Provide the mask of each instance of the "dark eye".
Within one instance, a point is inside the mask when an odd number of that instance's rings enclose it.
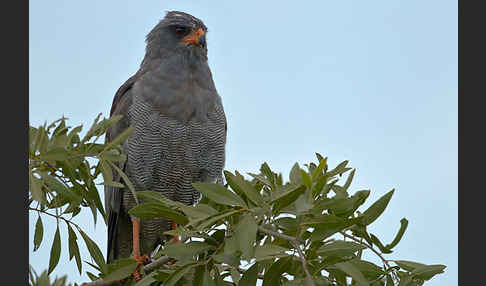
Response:
[[[189,30],[189,28],[182,26],[176,26],[174,29],[175,33],[178,37],[182,37],[188,34]]]

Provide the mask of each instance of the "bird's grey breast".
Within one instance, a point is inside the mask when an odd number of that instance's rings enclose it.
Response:
[[[195,181],[213,181],[220,176],[224,166],[226,134],[226,120],[220,98],[215,89],[209,69],[202,66],[191,69],[178,69],[176,65],[165,65],[146,73],[133,86],[133,103],[128,114],[131,125],[135,129],[125,144],[125,148],[128,152],[127,171],[138,190],[145,189],[161,192],[169,198],[188,204],[194,203],[199,197],[190,184]]]

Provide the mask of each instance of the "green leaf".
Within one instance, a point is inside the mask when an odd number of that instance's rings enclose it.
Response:
[[[61,244],[60,239],[59,226],[57,226],[55,235],[53,241],[50,254],[49,265],[48,274],[49,274],[54,270],[57,265],[59,261],[61,250]]]
[[[241,212],[241,210],[234,210],[232,211],[228,211],[208,218],[199,223],[199,224],[197,227],[198,230],[201,230],[206,228],[207,227],[211,226],[218,221],[226,217],[231,216],[237,213]],[[193,225],[193,223],[193,222],[192,222],[188,224],[188,226]],[[196,222],[194,222],[194,224],[196,224]]]
[[[169,257],[174,258],[178,261],[186,262],[190,260],[196,255],[204,252],[210,249],[214,249],[214,246],[208,244],[204,242],[197,241],[193,241],[188,243],[180,243],[170,244],[165,247],[161,252]]]
[[[134,198],[135,198],[136,204],[139,204],[138,199],[136,195],[135,189],[133,185],[126,174],[115,164],[111,162],[109,162],[112,167],[115,168],[115,169],[122,178],[124,182],[131,192]]]
[[[209,205],[200,203],[195,206],[196,207],[190,206],[185,206],[181,207],[182,211],[190,218],[192,219],[199,220],[205,219],[211,216],[218,214],[218,211],[217,211]]]
[[[275,198],[269,203],[273,205],[273,213],[276,214],[282,209],[286,207],[295,201],[300,195],[304,193],[305,189],[305,187],[301,185],[296,186],[294,185],[288,185],[280,192],[276,194]]]
[[[227,181],[231,188],[236,189],[241,193],[243,193],[253,202],[258,206],[268,208],[268,205],[264,202],[263,198],[257,190],[247,181],[240,175],[236,171],[237,175],[234,175],[227,171],[224,171],[224,174]]]
[[[243,259],[249,260],[253,254],[253,245],[256,239],[257,225],[254,218],[249,214],[245,214],[240,221],[236,227],[231,238],[226,241],[224,249],[224,253],[233,253],[236,251],[241,251]]]
[[[149,274],[144,276],[140,281],[135,284],[135,286],[149,286],[153,283],[152,282],[158,281],[153,277],[158,273],[155,271],[154,271],[150,273]]]
[[[143,219],[151,219],[159,217],[162,217],[183,225],[187,223],[189,219],[182,214],[169,208],[162,204],[158,203],[143,203],[136,206],[129,210],[129,214],[137,217]]]
[[[349,262],[342,262],[334,264],[335,267],[344,272],[351,277],[357,282],[359,286],[369,286],[369,284],[365,277],[363,275],[359,270],[359,269]]]
[[[101,251],[95,242],[86,234],[81,230],[79,230],[80,233],[91,256],[100,269],[103,274],[106,270],[106,265],[105,260]]]
[[[71,260],[74,256],[76,261],[77,267],[80,274],[82,273],[82,266],[80,254],[79,249],[77,242],[77,237],[74,231],[69,224],[69,223],[65,222],[68,228],[68,235],[69,255],[69,259]]]
[[[218,184],[210,183],[197,182],[192,184],[195,189],[213,201],[220,204],[232,206],[239,206],[244,208],[248,207],[244,201],[238,196],[232,192],[228,189]]]
[[[106,282],[109,282],[118,281],[123,279],[129,276],[133,273],[137,266],[138,265],[136,261],[132,258],[124,258],[116,260],[113,264],[108,265],[111,271],[102,279]]]
[[[291,184],[298,185],[300,184],[302,180],[302,176],[300,171],[301,169],[298,164],[299,163],[295,163],[292,168],[290,172],[289,177]]]
[[[349,261],[349,262],[353,264],[365,277],[368,281],[370,281],[378,279],[381,275],[385,274],[385,273],[382,269],[382,268],[368,261],[357,259],[353,259]]]
[[[43,239],[43,231],[44,233],[41,217],[39,214],[35,227],[34,242],[34,251],[36,251],[39,247]]]
[[[301,169],[300,171],[301,173],[301,177],[304,184],[307,188],[307,189],[311,189],[312,187],[312,183],[311,178],[308,173]]]
[[[258,263],[254,263],[248,270],[247,269],[241,278],[238,284],[238,286],[255,286],[257,281],[259,269],[259,265]]]
[[[56,147],[50,150],[45,153],[42,154],[38,157],[42,160],[47,160],[45,161],[52,160],[61,161],[69,159],[68,158],[68,153],[65,148],[60,147]]]
[[[189,263],[179,268],[170,275],[169,275],[168,279],[164,282],[164,286],[173,286],[187,273],[194,267],[198,265],[198,263]]]
[[[344,185],[343,184],[343,188],[346,192],[348,190],[352,181],[354,177],[355,171],[357,169],[353,169],[349,175]]]
[[[348,256],[353,254],[358,251],[366,248],[366,247],[360,244],[354,242],[348,241],[337,240],[322,246],[317,250],[317,253],[323,256]]]
[[[173,201],[164,196],[162,193],[153,191],[137,191],[136,193],[138,197],[139,198],[145,202],[147,202],[158,203],[166,206],[170,208],[178,208],[187,207],[184,204],[179,202]]]
[[[394,247],[399,243],[404,234],[406,230],[408,225],[408,221],[406,218],[402,218],[400,221],[401,226],[397,234],[391,243],[386,245],[386,248],[391,250]]]
[[[418,269],[426,266],[427,265],[411,261],[401,260],[391,260],[394,262],[401,268],[410,272],[416,269]]]
[[[239,266],[240,262],[240,261],[239,257],[233,254],[219,253],[220,254],[213,255],[212,258],[216,261],[220,263],[225,263],[229,265],[235,266],[235,267]]]
[[[42,181],[39,179],[35,177],[30,172],[29,179],[30,184],[29,186],[29,190],[32,196],[32,198],[42,204],[45,204],[46,202],[44,191],[42,189]]]
[[[118,136],[108,144],[105,147],[102,152],[112,149],[118,145],[122,144],[130,135],[133,131],[134,129],[135,128],[131,126],[126,129]]]
[[[392,190],[384,195],[369,207],[367,210],[363,212],[362,216],[364,217],[364,221],[363,222],[367,225],[368,225],[375,221],[383,212],[387,206],[394,192],[394,188]]]
[[[434,276],[441,273],[444,273],[444,269],[447,267],[444,265],[427,265],[422,267],[414,269],[411,273],[411,275],[415,278],[421,279],[424,280],[429,280]]]
[[[319,159],[319,164],[315,171],[314,172],[312,176],[312,181],[314,181],[320,176],[318,175],[322,175],[322,171],[327,165],[327,156],[326,158],[322,158],[322,156],[320,157],[323,159]]]
[[[386,254],[392,253],[392,251],[391,250],[386,248],[381,242],[374,234],[370,233],[370,237],[372,242],[376,245],[377,245],[381,252],[385,253]]]
[[[329,177],[335,176],[335,175],[344,173],[345,172],[351,168],[346,168],[346,165],[350,162],[347,160],[344,161],[337,165],[337,167],[332,170],[331,170],[326,173],[328,176]]]
[[[279,258],[284,257],[290,255],[285,252],[289,250],[289,249],[277,245],[269,244],[265,244],[263,245],[258,245],[255,247],[254,254],[256,261],[259,261],[268,259]]]
[[[292,260],[292,257],[288,256],[290,257],[285,257],[278,260],[270,266],[270,268],[266,271],[264,275],[263,286],[278,286],[282,285],[281,280],[282,275],[288,267]]]

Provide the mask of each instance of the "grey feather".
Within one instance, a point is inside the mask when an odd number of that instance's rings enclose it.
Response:
[[[173,32],[174,25],[184,25],[194,30],[200,28],[207,32],[207,29],[199,19],[183,12],[171,11],[147,36],[146,53],[138,72],[123,84],[115,95],[110,115],[123,114],[123,118],[107,132],[107,141],[111,140],[130,126],[134,126],[134,131],[123,145],[123,151],[127,156],[127,161],[121,166],[137,190],[150,190],[159,192],[171,199],[189,205],[197,203],[201,195],[192,187],[192,182],[201,181],[220,182],[225,161],[226,119],[221,100],[216,90],[207,61],[207,47],[183,43]],[[134,199],[128,190],[105,186],[105,206],[108,217],[108,253],[107,258],[109,263],[118,258],[130,256],[132,250],[132,231],[130,217],[127,212],[135,205]],[[141,222],[141,253],[151,253],[158,243],[162,242],[167,238],[163,234],[169,227],[169,222],[163,219],[155,219]],[[114,179],[121,182],[121,178],[114,172]]]

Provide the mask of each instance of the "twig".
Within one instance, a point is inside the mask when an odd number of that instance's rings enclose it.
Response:
[[[270,230],[267,229],[261,226],[258,226],[258,231],[271,235],[275,237],[278,237],[282,239],[290,241],[294,241],[298,243],[300,243],[302,242],[295,237],[290,236],[277,232]]]
[[[170,258],[166,256],[162,256],[149,264],[145,265],[143,269],[144,269],[145,273],[147,273],[151,272],[156,269],[161,267],[163,265],[167,264],[170,260]],[[120,281],[104,281],[103,279],[99,279],[91,282],[86,282],[80,285],[83,286],[108,286],[119,285]]]
[[[348,234],[343,231],[340,231],[340,232],[343,236],[348,238],[366,247],[376,254],[382,261],[387,268],[391,268],[392,267],[388,264],[388,260],[385,259],[379,251],[378,251],[370,245],[369,244],[362,241],[353,236]],[[392,272],[392,276],[394,276],[395,280],[398,280],[398,278],[393,275],[396,273]]]
[[[310,285],[315,285],[315,284],[309,271],[307,267],[307,262],[305,258],[304,252],[300,249],[300,245],[301,241],[295,237],[290,236],[277,232],[266,229],[264,227],[260,226],[259,225],[258,230],[261,232],[277,237],[284,239],[289,241],[297,251],[302,262],[302,264],[303,268],[308,280],[310,283]]]

